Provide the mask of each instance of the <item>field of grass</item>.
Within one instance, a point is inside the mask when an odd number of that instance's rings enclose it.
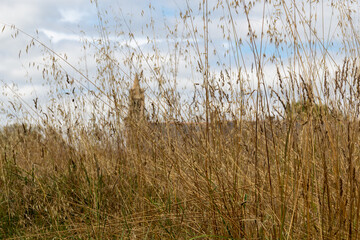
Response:
[[[189,8],[180,15],[186,37],[195,41],[176,42],[178,28],[168,30],[174,52],[169,58],[163,58],[156,46],[156,39],[149,40],[154,50],[147,55],[139,48],[131,50],[121,62],[107,37],[86,46],[96,48],[97,76],[89,77],[62,56],[33,38],[29,46],[44,48],[43,78],[53,89],[51,101],[45,106],[30,106],[18,99],[24,107],[20,109],[13,103],[14,111],[28,111],[17,123],[4,126],[0,131],[0,239],[360,239],[360,77],[356,57],[356,47],[360,43],[345,4],[333,5],[332,10],[338,11],[344,22],[333,23],[342,31],[341,46],[334,47],[343,53],[334,60],[329,43],[335,39],[325,39],[316,31],[318,15],[306,15],[306,11],[294,2],[267,3],[260,1],[255,4],[282,14],[273,15],[273,22],[263,22],[261,26],[270,25],[267,33],[254,33],[250,19],[252,4],[241,1],[221,1],[219,8],[224,14],[224,37],[232,46],[226,56],[234,59],[232,67],[225,64],[213,65],[211,33],[208,20],[216,10],[204,0],[200,5],[203,28],[197,30]],[[128,117],[129,93],[133,78],[131,71],[143,74],[140,82],[145,91],[146,112],[143,120]],[[183,66],[192,66],[198,79],[189,91],[177,88],[179,71]],[[246,16],[248,28],[247,40],[238,40],[236,14]],[[274,66],[276,79],[271,86],[266,81],[266,64]],[[243,60],[244,47],[251,49],[250,64]],[[311,8],[320,7],[322,3],[303,1]],[[62,102],[64,94],[69,88],[68,101]],[[188,100],[180,97],[191,92]],[[23,34],[20,29],[13,27],[13,31]],[[101,29],[103,36],[111,33]],[[166,63],[172,66],[162,67]]]

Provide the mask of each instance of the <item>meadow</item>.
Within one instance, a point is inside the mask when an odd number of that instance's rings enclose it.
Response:
[[[359,40],[352,17],[351,1],[341,3],[310,1],[222,1],[214,5],[202,0],[198,9],[187,8],[179,13],[178,22],[170,26],[163,24],[167,30],[165,51],[155,36],[156,26],[152,18],[147,27],[150,50],[146,51],[138,45],[131,26],[123,23],[125,37],[136,46],[112,44],[111,32],[107,26],[109,14],[99,8],[99,17],[101,38],[95,41],[84,39],[84,48],[92,49],[97,69],[92,77],[63,54],[54,51],[35,36],[31,36],[14,26],[4,26],[16,35],[29,35],[26,52],[36,49],[43,49],[43,63],[29,64],[43,74],[44,81],[51,89],[46,105],[25,102],[14,91],[16,98],[11,100],[7,112],[18,117],[16,121],[3,126],[0,131],[0,239],[360,239],[360,124],[359,120],[360,80],[358,54]],[[145,116],[129,117],[129,93],[136,73],[140,75],[140,84],[145,93]],[[215,40],[213,26],[218,26],[221,37],[227,44],[225,50]],[[334,19],[332,25],[324,25],[324,9],[333,11]],[[182,72],[189,72],[190,88],[181,88]],[[260,11],[262,23],[256,28],[252,20],[252,11]],[[241,33],[238,16],[243,16],[246,33]],[[222,15],[216,21],[212,19],[219,11]]]

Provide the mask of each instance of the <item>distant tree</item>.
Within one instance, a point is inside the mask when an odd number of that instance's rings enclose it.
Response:
[[[335,119],[339,118],[340,114],[336,109],[331,109],[328,105],[322,104],[312,103],[309,101],[300,100],[290,104],[287,104],[286,109],[286,118],[289,119],[298,120],[306,122],[310,119],[310,117],[314,120],[321,120],[333,118]]]

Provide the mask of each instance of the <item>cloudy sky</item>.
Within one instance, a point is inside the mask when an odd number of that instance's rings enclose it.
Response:
[[[94,61],[94,55],[101,44],[97,45],[96,39],[108,39],[110,47],[117,49],[111,54],[116,61],[116,76],[125,80],[130,78],[134,72],[143,70],[147,73],[157,74],[154,69],[162,69],[164,75],[170,78],[176,75],[177,84],[184,89],[193,89],[194,83],[199,83],[196,66],[203,55],[204,44],[202,32],[203,26],[203,12],[199,7],[200,1],[160,0],[153,1],[147,0],[105,0],[96,2],[88,0],[64,0],[60,1],[38,0],[2,0],[0,6],[0,24],[3,31],[0,35],[0,49],[1,63],[0,67],[1,95],[0,100],[3,108],[7,107],[14,97],[32,106],[35,98],[46,103],[51,86],[43,79],[41,69],[49,63],[47,50],[67,58],[66,64],[60,62],[61,67],[75,78],[87,77],[91,82],[83,83],[90,89],[97,89],[92,85],[96,80],[99,62]],[[223,66],[231,66],[235,70],[241,67],[249,72],[254,65],[254,52],[270,55],[276,53],[286,65],[286,60],[294,53],[284,44],[281,52],[276,52],[275,44],[267,36],[263,41],[257,40],[255,46],[251,44],[248,21],[242,6],[234,7],[230,1],[222,1],[222,7],[218,7],[218,1],[214,0],[208,2],[210,12],[209,39],[209,52],[215,52],[209,60],[211,68],[215,73],[220,71]],[[313,45],[320,53],[326,51],[334,65],[344,55],[337,53],[342,46],[344,34],[339,27],[339,18],[342,9],[330,5],[335,1],[324,1],[310,7],[309,1],[298,1],[297,9],[291,9],[292,1],[283,1],[288,7],[280,7],[276,10],[274,6],[267,5],[264,1],[259,1],[251,11],[249,15],[252,30],[257,36],[263,31],[268,32],[278,10],[282,11],[276,24],[285,40],[290,33],[286,26],[286,16],[298,11],[298,22],[302,21],[301,17],[315,15],[311,27],[317,31],[312,39],[322,43]],[[269,84],[276,79],[276,64],[281,64],[280,60],[274,63],[268,59],[261,63],[267,75],[266,80]],[[298,35],[305,43],[311,40],[309,22],[297,29]],[[144,57],[140,61],[133,59],[131,64],[125,62],[133,52]],[[236,53],[235,38],[242,40],[241,53]],[[345,4],[354,10],[359,11],[359,4],[350,2]],[[35,47],[27,48],[33,39],[39,40]],[[359,21],[355,19],[357,15],[353,13],[355,28],[359,26]],[[306,55],[310,44],[299,53]],[[184,21],[180,18],[187,14],[192,17]],[[88,48],[84,48],[85,40],[92,45]],[[227,2],[232,9],[230,17]],[[176,43],[182,47],[175,51]],[[154,55],[160,57],[154,60],[150,57]],[[152,88],[151,81],[146,87]],[[12,30],[11,25],[17,28]]]

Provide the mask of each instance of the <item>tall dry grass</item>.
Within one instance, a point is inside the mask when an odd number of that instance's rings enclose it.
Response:
[[[169,28],[168,43],[173,51],[168,59],[163,57],[155,37],[149,40],[153,50],[149,53],[123,46],[120,50],[125,56],[123,62],[118,62],[106,26],[106,14],[99,10],[102,38],[94,43],[85,42],[84,46],[95,48],[98,74],[93,79],[73,65],[62,55],[53,51],[33,37],[30,44],[43,47],[46,64],[42,74],[54,90],[50,93],[51,101],[46,107],[24,105],[29,120],[2,128],[0,138],[1,155],[0,168],[0,238],[11,239],[267,239],[359,239],[360,198],[359,193],[359,102],[360,86],[358,70],[351,48],[359,43],[345,4],[331,6],[345,20],[339,27],[343,33],[345,53],[349,56],[339,65],[334,59],[327,42],[316,30],[316,12],[309,16],[295,2],[255,3],[222,1],[215,7],[204,1],[200,5],[202,30],[197,24],[189,4],[174,28]],[[217,67],[212,65],[211,12],[224,12],[220,26],[230,47],[226,55],[233,59],[233,66],[227,66],[224,61]],[[144,71],[140,85],[146,89],[147,114],[143,120],[127,118],[128,94],[133,76],[128,73]],[[181,95],[190,92],[178,88],[182,60],[194,71],[194,85],[189,99],[182,99]],[[255,32],[250,11],[260,4],[263,11],[261,30],[266,30],[267,20],[272,20],[267,31]],[[240,41],[236,17],[243,13],[248,27],[247,45]],[[266,81],[265,67],[272,62],[277,70],[276,81],[270,87]],[[131,41],[136,41],[129,25],[125,24]],[[60,103],[68,89],[72,90],[65,104]],[[180,26],[184,27],[184,42],[179,42]],[[245,59],[245,50],[249,46],[253,59]],[[305,2],[312,10],[321,3]],[[273,9],[273,19],[266,15],[266,9]],[[152,20],[149,29],[155,31],[155,24]],[[283,52],[284,45],[289,48],[290,54]],[[252,69],[246,61],[252,62]]]

